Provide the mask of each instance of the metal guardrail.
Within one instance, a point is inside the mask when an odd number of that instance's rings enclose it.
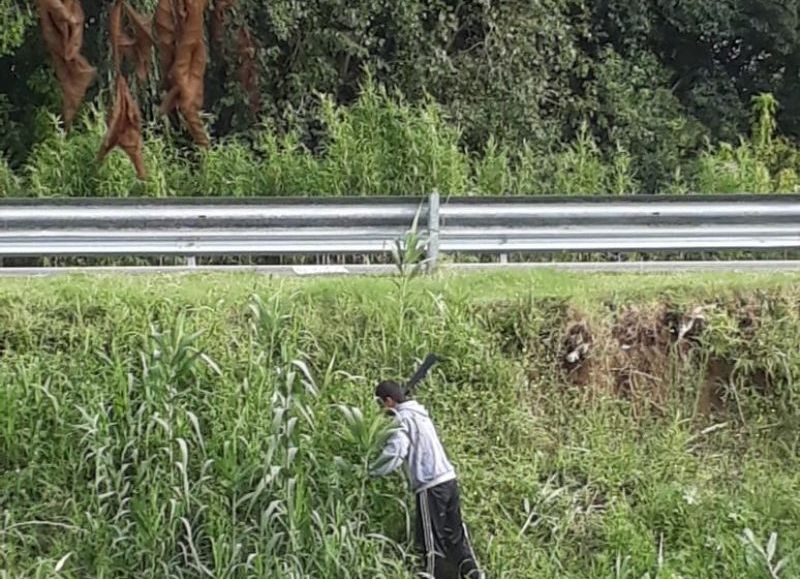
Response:
[[[444,198],[436,194],[421,198],[270,199],[140,199],[0,200],[0,257],[89,256],[205,256],[360,254],[387,253],[418,219],[419,232],[428,239],[428,255],[434,262],[440,252],[507,254],[511,252],[635,252],[800,249],[800,196],[652,197],[533,198]]]
[[[386,276],[396,272],[396,266],[380,264],[360,265],[325,265],[319,266],[289,265],[245,266],[240,265],[112,266],[12,267],[0,268],[0,278],[29,277],[45,277],[63,275],[106,275],[110,276],[163,274],[174,275],[205,273],[236,273],[276,277],[365,276]],[[587,273],[663,273],[678,274],[694,272],[733,273],[789,272],[800,273],[800,260],[757,260],[753,261],[614,261],[578,262],[448,263],[440,265],[441,269],[463,272],[490,272],[500,270],[534,271],[543,269]]]

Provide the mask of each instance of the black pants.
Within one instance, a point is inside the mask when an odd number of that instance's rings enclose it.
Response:
[[[466,527],[462,521],[458,486],[456,481],[452,480],[416,494],[417,509],[416,538],[418,545],[424,556],[424,570],[431,578],[442,579],[448,578],[447,567],[457,569],[458,577],[470,579],[478,579],[482,577],[470,541]]]

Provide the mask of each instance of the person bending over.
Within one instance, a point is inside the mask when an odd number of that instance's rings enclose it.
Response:
[[[479,568],[466,527],[462,520],[458,485],[455,469],[449,460],[437,434],[435,427],[425,407],[414,400],[407,400],[403,388],[396,381],[383,381],[375,389],[376,399],[397,422],[398,428],[391,436],[370,470],[372,476],[385,476],[395,471],[403,465],[411,487],[416,497],[416,539],[418,547],[424,556],[426,574],[437,579],[443,579],[447,564],[455,565],[462,579],[484,579],[484,574]]]

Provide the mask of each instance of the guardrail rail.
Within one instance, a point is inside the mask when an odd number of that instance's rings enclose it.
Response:
[[[441,253],[495,254],[557,252],[631,252],[654,253],[667,251],[784,250],[800,248],[800,196],[664,196],[567,198],[543,197],[441,197],[435,193],[425,197],[376,198],[123,199],[0,200],[0,257],[96,256],[256,256],[261,255],[384,254],[416,223],[420,234],[427,239],[428,258],[434,263]]]

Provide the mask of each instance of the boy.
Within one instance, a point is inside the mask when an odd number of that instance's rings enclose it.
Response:
[[[483,573],[479,570],[466,527],[462,522],[459,493],[455,470],[448,458],[426,409],[416,401],[407,400],[403,388],[395,381],[383,381],[377,387],[375,392],[376,400],[397,420],[399,428],[390,438],[369,474],[376,476],[384,476],[395,471],[405,462],[406,471],[411,487],[415,494],[417,510],[416,537],[419,548],[424,553],[426,572],[431,578],[442,579],[446,562],[456,566],[462,579],[484,579]]]

